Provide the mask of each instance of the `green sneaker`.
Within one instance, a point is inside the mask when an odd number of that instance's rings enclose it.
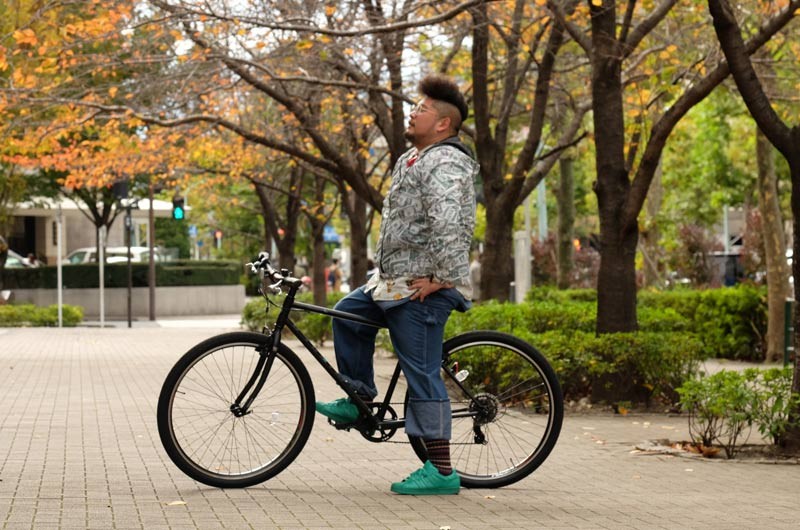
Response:
[[[341,398],[334,401],[326,403],[320,402],[316,402],[315,407],[316,411],[325,416],[338,423],[351,423],[357,420],[359,416],[359,411],[356,405],[351,402],[349,398]]]
[[[449,495],[458,494],[460,489],[460,478],[455,470],[449,475],[442,475],[434,465],[430,461],[426,461],[422,468],[414,472],[402,482],[393,483],[390,490],[395,493],[409,495]]]

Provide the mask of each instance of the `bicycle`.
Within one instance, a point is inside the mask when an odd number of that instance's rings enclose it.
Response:
[[[272,329],[256,332],[232,332],[212,337],[191,348],[171,369],[161,389],[157,409],[159,436],[170,458],[188,476],[207,485],[224,488],[246,487],[261,483],[283,471],[301,452],[310,434],[315,418],[313,383],[303,362],[281,339],[283,330],[289,329],[358,407],[361,417],[351,424],[329,423],[338,429],[355,430],[370,442],[389,442],[404,423],[391,402],[401,374],[398,362],[382,400],[367,403],[358,396],[290,318],[291,311],[300,310],[341,318],[376,327],[384,327],[360,316],[298,301],[294,298],[303,283],[285,270],[273,269],[265,252],[249,266],[254,273],[263,273],[262,290],[269,312],[270,295],[286,294]],[[545,461],[557,441],[563,418],[563,399],[557,376],[543,355],[531,345],[508,334],[491,331],[469,331],[445,341],[442,352],[442,373],[451,401],[453,423],[451,444],[452,464],[460,476],[462,486],[469,488],[495,488],[512,484],[529,475]],[[423,440],[410,436],[408,441],[421,461],[428,460]]]

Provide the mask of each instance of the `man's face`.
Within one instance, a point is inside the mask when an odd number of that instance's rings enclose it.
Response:
[[[418,146],[425,143],[427,139],[434,137],[438,132],[437,127],[442,119],[433,104],[433,100],[427,97],[418,103],[416,107],[411,112],[407,128],[405,132],[405,136],[409,141]]]

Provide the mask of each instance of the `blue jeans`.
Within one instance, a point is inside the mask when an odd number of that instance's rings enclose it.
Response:
[[[469,304],[455,289],[443,289],[427,296],[424,302],[407,300],[402,303],[374,301],[362,286],[349,294],[335,305],[335,309],[356,314],[388,326],[392,342],[408,384],[409,400],[405,427],[407,434],[429,440],[440,439],[449,440],[451,435],[451,415],[450,402],[440,374],[445,323],[453,309],[466,310]],[[374,380],[373,357],[378,328],[340,319],[333,319],[334,348],[339,372],[357,393],[372,399],[379,395]]]

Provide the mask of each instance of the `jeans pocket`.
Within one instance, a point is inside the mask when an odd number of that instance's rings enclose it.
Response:
[[[428,297],[422,305],[426,308],[426,317],[425,321],[427,325],[433,326],[437,325],[444,326],[453,308],[452,302],[448,298],[434,294]]]

